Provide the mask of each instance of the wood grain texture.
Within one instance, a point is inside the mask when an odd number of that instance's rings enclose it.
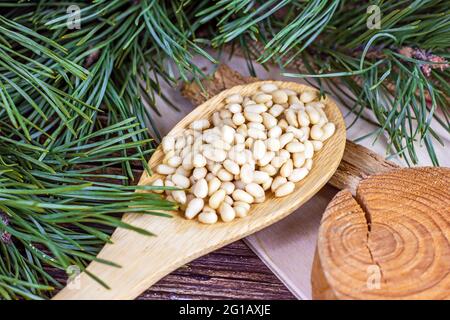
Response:
[[[450,299],[450,168],[428,168],[421,168],[392,170],[386,173],[374,175],[360,182],[354,198],[348,190],[340,191],[330,203],[322,219],[319,233],[317,254],[312,273],[313,295],[314,299]]]
[[[196,300],[211,299],[228,299],[239,300],[244,299],[259,300],[274,299],[279,300],[296,299],[293,295],[251,250],[240,240],[197,259],[171,273],[146,290],[138,299],[192,299]]]
[[[78,289],[66,288],[56,295],[54,299],[133,299],[164,276],[184,264],[198,257],[259,230],[285,217],[313,196],[332,176],[339,164],[345,147],[345,126],[341,113],[332,99],[328,97],[323,101],[328,119],[336,125],[335,134],[324,143],[324,147],[315,154],[313,168],[305,179],[297,183],[295,191],[284,198],[274,198],[273,194],[268,194],[264,203],[253,205],[247,217],[243,219],[237,219],[229,223],[218,223],[214,225],[205,225],[185,219],[176,213],[171,219],[161,217],[130,214],[124,215],[123,220],[128,223],[153,232],[158,237],[147,237],[128,230],[117,229],[112,236],[113,244],[107,244],[98,255],[99,258],[114,261],[123,267],[119,269],[96,262],[91,263],[86,270],[98,276],[109,285],[111,289],[106,289],[92,279],[85,273],[80,274],[81,285]],[[194,120],[211,116],[213,112],[225,107],[224,98],[236,93],[246,96],[254,94],[263,83],[274,83],[279,87],[293,90],[299,93],[313,88],[298,83],[274,81],[263,81],[241,86],[236,86],[220,93],[199,106],[173,128],[169,135],[177,135]],[[151,169],[162,162],[163,152],[159,146],[148,163]],[[149,185],[158,175],[148,176],[145,172],[140,179],[139,185]]]
[[[338,168],[332,178],[330,179],[329,184],[341,190],[346,188],[353,194],[355,194],[356,188],[361,180],[370,175],[377,173],[385,172],[398,167],[394,162],[388,161],[381,156],[362,146],[347,140],[343,158]],[[182,89],[182,94],[191,101],[195,103],[201,103],[210,97],[221,91],[236,85],[246,84],[258,81],[257,78],[243,76],[226,65],[222,63],[211,77],[202,81],[203,90],[202,91],[197,83],[189,83],[184,85]]]

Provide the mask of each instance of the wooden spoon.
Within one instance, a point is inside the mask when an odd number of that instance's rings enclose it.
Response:
[[[324,147],[314,155],[314,165],[308,176],[297,184],[294,193],[282,198],[275,198],[272,193],[267,193],[265,202],[253,205],[247,217],[228,223],[220,222],[214,225],[203,225],[196,221],[187,220],[176,212],[172,218],[133,214],[124,214],[123,221],[155,233],[156,237],[143,236],[135,232],[118,228],[112,235],[113,244],[106,244],[97,257],[118,263],[122,268],[116,268],[93,261],[87,268],[89,272],[96,275],[111,288],[106,289],[83,272],[77,280],[77,284],[66,287],[53,298],[58,299],[133,299],[164,276],[186,263],[198,257],[268,226],[287,216],[309,199],[329,180],[339,165],[344,151],[346,138],[345,126],[341,113],[332,99],[328,98],[324,101],[327,118],[336,125],[336,133],[324,143]],[[318,91],[311,87],[291,82],[269,81],[262,81],[246,85],[236,86],[222,92],[199,106],[177,124],[169,134],[177,135],[194,120],[209,117],[216,111],[224,107],[224,98],[232,94],[251,95],[258,91],[259,87],[265,83],[273,83],[282,88],[290,89],[300,93],[306,90]],[[163,151],[158,147],[149,161],[149,166],[153,168],[162,161]],[[138,185],[149,185],[158,175],[149,176],[144,172]]]

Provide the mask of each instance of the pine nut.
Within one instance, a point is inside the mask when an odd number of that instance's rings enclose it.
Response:
[[[208,182],[204,179],[199,179],[192,187],[192,193],[198,198],[206,198],[208,195]]]
[[[186,208],[185,213],[185,217],[188,219],[192,219],[203,209],[204,205],[204,200],[200,198],[195,198],[190,201],[189,202]]]
[[[297,168],[292,171],[291,175],[289,175],[288,180],[294,182],[294,183],[299,181],[305,178],[309,172],[306,168]]]
[[[226,194],[225,190],[221,189],[219,189],[210,196],[209,201],[209,206],[214,209],[218,209],[222,202],[223,202],[226,195]]]
[[[254,199],[254,197],[245,191],[240,189],[236,189],[232,194],[233,199],[236,201],[241,201],[246,202],[250,204],[253,203]]]
[[[198,219],[201,223],[208,224],[215,224],[218,220],[218,218],[215,212],[206,211],[199,213]]]
[[[275,191],[275,197],[282,197],[287,195],[293,192],[295,188],[295,184],[292,182],[289,181],[284,184],[278,187]]]
[[[227,203],[223,202],[220,206],[219,208],[219,212],[222,220],[225,222],[229,222],[235,219],[236,214],[233,208]]]

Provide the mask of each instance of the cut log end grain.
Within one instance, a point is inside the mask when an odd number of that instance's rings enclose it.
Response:
[[[450,299],[450,168],[416,168],[414,169],[397,169],[362,180],[357,189],[355,198],[347,189],[339,192],[328,205],[321,222],[316,254],[312,274],[313,298],[318,299]]]

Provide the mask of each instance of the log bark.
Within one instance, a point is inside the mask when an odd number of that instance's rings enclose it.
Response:
[[[450,168],[412,168],[393,170],[364,179],[357,188],[355,197],[347,190],[340,191],[328,205],[321,222],[315,259],[312,273],[313,299],[450,299]]]
[[[362,146],[347,140],[343,159],[339,167],[334,175],[328,183],[340,190],[346,188],[354,195],[359,182],[366,177],[375,173],[385,172],[399,167],[395,163],[386,160],[382,157]],[[203,91],[197,83],[189,83],[184,85],[181,91],[184,96],[197,105],[202,103],[222,91],[237,85],[246,84],[260,80],[252,77],[245,77],[230,68],[226,65],[222,63],[211,77],[202,81]]]

